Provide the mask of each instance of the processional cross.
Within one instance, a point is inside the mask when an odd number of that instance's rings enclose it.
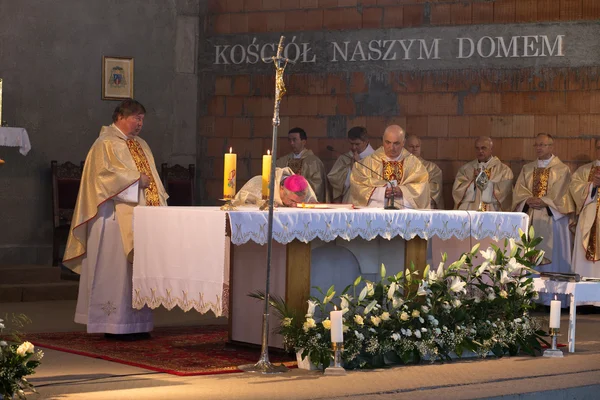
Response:
[[[275,66],[276,73],[275,78],[275,88],[274,111],[272,123],[273,127],[271,152],[272,150],[272,154],[269,184],[268,215],[267,243],[266,283],[262,333],[261,348],[261,357],[257,363],[239,366],[238,368],[247,372],[257,372],[268,374],[286,372],[288,368],[283,365],[277,366],[270,363],[268,355],[268,338],[269,330],[268,326],[270,295],[270,276],[272,252],[273,226],[273,217],[274,195],[275,189],[279,184],[275,185],[275,174],[277,155],[277,131],[280,124],[280,107],[281,101],[286,92],[284,80],[284,73],[287,63],[294,63],[283,56],[283,44],[285,37],[281,36],[278,46],[276,56],[270,58]],[[268,58],[262,61],[268,61]]]

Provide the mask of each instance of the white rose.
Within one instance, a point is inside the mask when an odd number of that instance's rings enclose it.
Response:
[[[316,323],[314,319],[312,318],[307,318],[305,323],[303,325],[303,330],[307,333],[309,329],[314,328],[316,327]]]
[[[389,312],[383,312],[380,317],[381,317],[381,320],[386,321],[388,321],[390,319],[390,315]]]
[[[34,351],[34,345],[31,343],[27,341],[25,342],[24,342],[19,346],[17,350],[17,354],[21,356],[24,356],[29,353],[33,353]]]
[[[6,341],[0,341],[0,347],[3,347],[8,345]]]
[[[406,332],[406,336],[409,337],[412,335],[412,331],[409,329],[407,329]]]
[[[416,336],[419,340],[421,337],[421,332],[419,330],[415,330],[414,332],[415,338]]]
[[[395,334],[391,334],[393,335],[391,336],[394,341],[396,341],[400,340],[401,336],[397,333],[393,333]]]
[[[400,316],[400,318],[402,321],[406,321],[410,318],[409,317],[408,313],[404,312],[402,312]]]
[[[362,326],[364,323],[363,317],[359,315],[355,315],[354,318],[354,320],[357,324]]]

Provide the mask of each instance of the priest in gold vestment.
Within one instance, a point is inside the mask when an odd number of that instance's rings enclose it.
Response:
[[[383,146],[378,149],[359,163],[355,163],[350,176],[350,194],[349,201],[356,206],[383,207],[390,202],[393,193],[395,205],[400,208],[417,209],[428,209],[430,196],[427,171],[419,159],[404,149],[405,135],[404,129],[397,125],[391,125],[386,128],[383,137]]]
[[[137,206],[166,206],[168,196],[163,187],[157,171],[152,153],[146,142],[138,137],[144,122],[145,108],[139,102],[129,99],[124,101],[113,111],[113,125],[102,127],[100,134],[90,149],[85,161],[81,182],[64,257],[64,264],[81,275],[75,318],[75,322],[87,325],[87,333],[104,333],[108,336],[118,338],[135,338],[153,329],[152,312],[147,308],[136,310],[132,309],[133,209]]]
[[[327,177],[332,189],[332,202],[348,203],[349,197],[350,179],[350,175],[352,168],[356,161],[360,161],[374,152],[369,142],[368,134],[366,128],[358,126],[351,128],[348,132],[348,139],[350,151],[339,156],[333,166]]]
[[[461,210],[500,211],[510,211],[512,198],[512,188],[514,176],[510,168],[493,155],[493,140],[488,137],[481,137],[475,140],[476,159],[464,165],[459,169],[453,185],[452,193],[454,201],[454,209]],[[476,180],[483,171],[487,177],[487,183],[483,185],[478,185]]]
[[[306,148],[307,136],[306,132],[301,128],[292,128],[288,134],[288,139],[292,152],[280,158],[276,161],[276,168],[283,168],[289,167],[296,174],[304,176],[312,188],[319,202],[326,202],[327,198],[327,182],[325,168],[323,162],[310,150]]]
[[[553,154],[553,139],[551,135],[540,133],[535,139],[534,145],[538,160],[524,165],[516,182],[513,194],[513,210],[527,213],[537,237],[543,237],[543,242],[537,247],[545,252],[545,259],[542,265],[538,267],[538,271],[572,273],[571,262],[572,241],[569,226],[570,215],[575,211],[574,203],[569,194],[569,187],[571,180],[571,173],[569,167]],[[544,304],[548,305],[551,297],[541,294],[540,298]],[[563,307],[567,305],[563,300]]]
[[[575,202],[578,219],[575,238],[572,262],[574,272],[584,277],[600,278],[600,172],[600,139],[595,139],[595,150],[596,160],[579,168],[573,175],[570,187],[570,193]],[[597,302],[595,306],[600,306]]]
[[[301,203],[316,203],[317,201],[315,194],[305,178],[300,175],[295,175],[290,168],[276,168],[275,175],[275,181],[274,206],[278,207],[285,206],[294,206]],[[262,202],[262,174],[252,178],[241,188],[235,196],[232,204],[236,206],[251,205],[260,205]]]
[[[423,163],[428,173],[429,177],[430,199],[430,209],[444,209],[444,202],[442,190],[443,184],[442,171],[435,163],[425,160],[421,157],[421,141],[419,137],[415,135],[409,135],[406,139],[406,149]]]

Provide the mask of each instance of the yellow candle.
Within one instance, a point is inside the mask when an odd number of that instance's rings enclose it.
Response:
[[[262,170],[262,196],[263,200],[267,200],[269,196],[269,185],[270,173],[271,169],[272,157],[270,154],[270,150],[268,150],[267,155],[263,155]]]
[[[233,199],[236,193],[236,175],[237,155],[234,153],[232,153],[232,148],[230,148],[230,154],[225,153],[224,164],[224,180],[223,195],[226,200]]]

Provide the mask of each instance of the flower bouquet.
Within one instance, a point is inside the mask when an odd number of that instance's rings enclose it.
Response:
[[[17,342],[12,344],[0,339],[0,398],[11,399],[16,395],[20,399],[26,399],[25,390],[29,390],[37,393],[32,384],[27,381],[25,377],[34,373],[36,368],[38,367],[43,356],[43,352],[39,350],[36,352],[33,345],[29,342],[21,340],[17,332],[13,331],[11,335],[11,341]],[[29,321],[24,315],[13,316],[13,322],[22,327],[25,323]],[[5,330],[4,320],[0,319],[0,335]]]
[[[504,241],[504,251],[496,246],[480,251],[478,244],[458,260],[448,265],[445,258],[435,270],[427,266],[421,276],[413,266],[395,275],[387,276],[385,266],[381,266],[379,282],[364,281],[360,276],[338,294],[332,285],[325,293],[317,287],[323,298],[310,297],[306,314],[300,315],[287,307],[283,299],[273,296],[269,300],[282,322],[276,331],[282,335],[285,349],[300,351],[319,367],[326,368],[332,359],[329,313],[334,307],[343,310],[344,353],[343,358],[345,368],[372,368],[401,363],[416,363],[425,359],[447,361],[471,351],[483,358],[490,354],[500,357],[506,354],[515,355],[520,352],[534,355],[540,352],[543,333],[529,313],[537,294],[534,290],[531,275],[542,260],[544,253],[535,248],[541,241],[530,228],[529,235],[520,231],[520,243],[512,239]],[[264,293],[254,292],[251,297],[264,299]]]

